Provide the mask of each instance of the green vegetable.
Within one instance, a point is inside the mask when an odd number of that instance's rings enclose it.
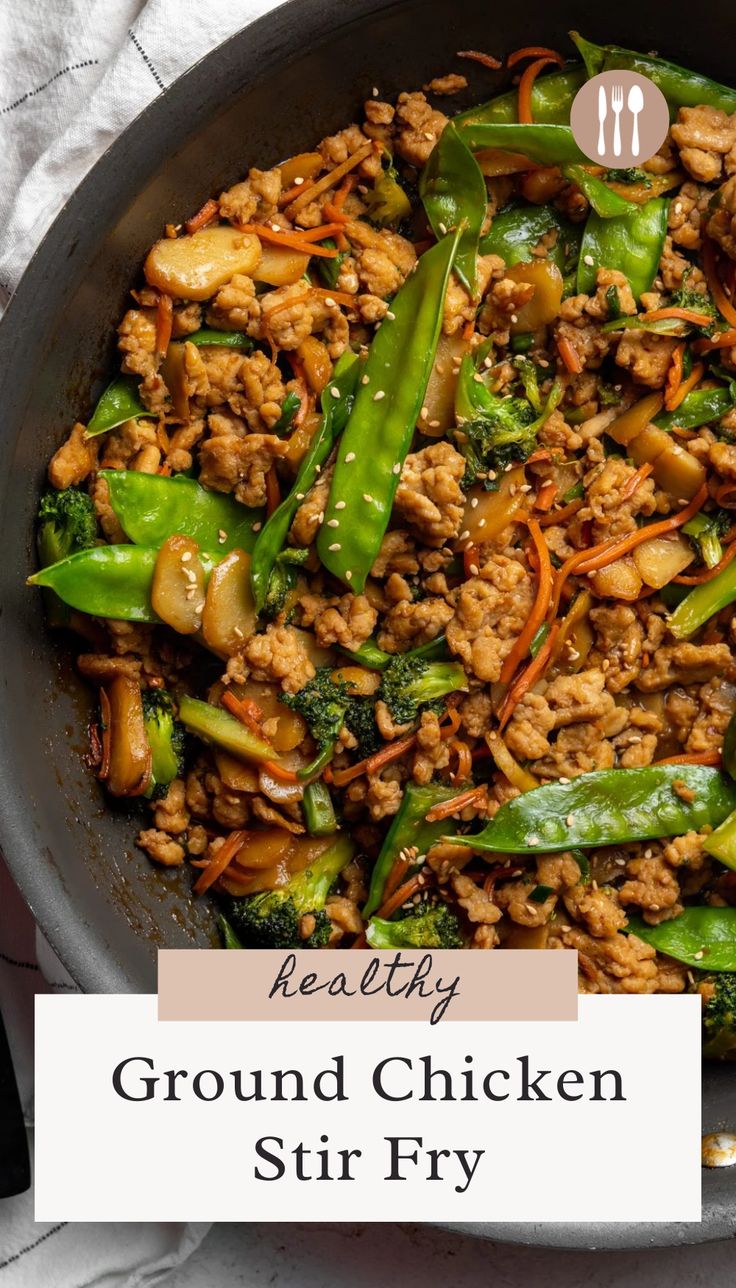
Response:
[[[407,654],[394,656],[382,673],[381,685],[375,696],[384,702],[397,725],[412,723],[417,719],[423,706],[460,690],[467,690],[467,679],[461,663],[455,662],[431,662]]]
[[[668,102],[673,117],[681,106],[695,106],[703,104],[718,108],[729,114],[736,111],[736,91],[697,73],[649,54],[642,54],[613,45],[601,46],[586,40],[578,32],[572,31],[570,35],[584,60],[588,75],[592,77],[602,72],[622,69],[637,72],[650,80],[661,90]]]
[[[532,109],[535,122],[547,124],[569,125],[570,111],[574,97],[586,79],[585,69],[579,65],[562,71],[554,72],[537,79],[532,87]],[[479,123],[516,123],[518,118],[518,92],[514,89],[488,102],[471,108],[452,119],[457,129]]]
[[[291,524],[302,499],[314,484],[322,466],[329,456],[335,441],[343,430],[352,406],[359,369],[358,358],[348,351],[336,364],[332,379],[321,396],[322,418],[303,459],[291,490],[264,524],[253,547],[251,559],[251,581],[256,608],[261,612],[265,604],[271,577],[278,555],[283,549]],[[339,392],[336,399],[332,393],[333,388]]]
[[[696,586],[687,594],[668,619],[668,626],[671,633],[678,639],[688,638],[708,620],[736,599],[736,562],[731,562],[711,580]]]
[[[321,779],[308,784],[305,788],[302,803],[307,831],[312,836],[320,836],[333,834],[337,829],[337,822],[331,797],[327,785]]]
[[[339,277],[347,252],[339,252],[333,258],[319,257],[316,262],[317,271],[324,285],[329,289],[337,289]],[[326,238],[318,244],[328,249],[337,250],[337,244],[333,238]]]
[[[557,381],[552,385],[541,411],[537,412],[528,398],[492,394],[483,378],[478,379],[473,355],[464,354],[456,386],[455,409],[459,427],[458,446],[467,461],[463,486],[470,486],[480,472],[490,469],[501,470],[513,461],[526,459],[536,446],[537,433],[559,402],[563,393],[562,387]]]
[[[615,317],[604,323],[601,329],[604,333],[623,330],[638,330],[654,334],[669,335],[675,337],[686,336],[693,331],[692,325],[678,318],[657,318],[653,320],[647,320],[644,314],[627,316]]]
[[[265,742],[224,709],[184,695],[179,702],[179,719],[188,730],[206,742],[214,745],[245,761],[258,763],[275,759],[273,749]]]
[[[184,337],[179,341],[173,343],[191,343],[198,347],[224,347],[244,352],[250,352],[254,346],[254,342],[246,333],[239,331],[222,331],[212,328],[204,328]]]
[[[534,337],[533,333],[523,333],[511,337],[510,344],[512,352],[519,354],[524,354],[529,352],[532,348],[534,344]]]
[[[28,585],[49,587],[70,607],[89,614],[120,620],[152,623],[158,620],[151,606],[150,596],[151,584],[158,550],[130,545],[103,545],[79,552],[36,573],[28,579]]]
[[[706,838],[703,842],[703,848],[727,867],[736,870],[736,812],[732,814],[711,833]],[[733,739],[732,737],[729,759],[733,765]]]
[[[719,509],[708,513],[701,511],[685,524],[682,529],[683,533],[688,536],[708,569],[714,568],[723,556],[723,549],[720,538],[728,531],[731,525],[731,517],[727,511]]]
[[[456,842],[481,851],[526,854],[603,846],[677,835],[721,823],[736,806],[736,785],[714,768],[683,764],[597,771],[582,774],[567,783],[547,783],[505,803],[484,830],[476,835],[455,837]],[[681,781],[696,794],[689,803],[676,794],[675,784]]]
[[[655,418],[654,423],[657,427],[670,431],[674,426],[684,429],[696,428],[719,419],[736,405],[736,381],[727,387],[723,386],[694,390],[687,394],[679,406],[673,411],[661,414]]]
[[[558,234],[556,243],[547,256],[566,274],[570,265],[576,263],[582,234],[582,226],[573,224],[567,220],[552,206],[546,205],[538,206],[527,203],[515,203],[506,207],[494,216],[489,230],[480,241],[479,250],[480,255],[498,254],[508,267],[533,259],[532,252],[546,234],[556,228]],[[518,341],[527,337],[515,336],[512,341],[512,347],[518,352]]]
[[[303,566],[309,556],[308,548],[285,548],[276,556],[269,580],[266,596],[262,610],[263,616],[270,620],[278,616],[284,609],[288,597],[296,585],[299,568]]]
[[[710,293],[706,291],[696,290],[689,285],[692,269],[692,265],[683,272],[681,286],[671,293],[669,302],[670,306],[694,310],[699,313],[707,314],[715,321],[718,315],[716,307]]]
[[[542,884],[538,884],[530,893],[528,897],[530,902],[539,903],[543,903],[555,892],[552,887]]]
[[[427,216],[438,241],[451,229],[460,228],[461,232],[454,262],[454,270],[472,294],[476,285],[476,265],[480,232],[485,217],[488,199],[485,180],[472,153],[463,141],[451,121],[445,128],[430,156],[420,178],[419,191]]]
[[[634,934],[657,950],[693,968],[717,972],[736,972],[736,908],[688,906],[675,918],[651,927],[636,917],[630,917],[625,932]]]
[[[634,167],[627,167],[625,168],[610,168],[606,173],[605,178],[607,182],[612,183],[635,184],[647,188],[652,187],[652,178],[649,173],[641,169]]]
[[[50,489],[42,497],[39,508],[36,542],[39,561],[42,568],[55,564],[73,554],[94,546],[97,539],[97,527],[94,506],[89,495],[74,488],[59,491]],[[50,591],[45,594],[47,620],[51,626],[61,627],[69,624],[69,609],[57,595]]]
[[[581,165],[571,164],[563,167],[563,175],[575,184],[585,196],[595,213],[602,218],[610,218],[631,213],[632,203],[607,186],[601,179],[593,175]]]
[[[124,470],[102,470],[99,476],[107,482],[111,505],[126,535],[137,545],[158,547],[174,534],[188,535],[206,552],[220,560],[236,548],[251,551],[256,541],[254,529],[262,519],[263,510],[247,509],[230,496],[205,489],[195,480],[181,476],[171,477]]]
[[[325,946],[331,934],[331,924],[325,910],[326,900],[340,873],[352,858],[354,847],[349,838],[341,836],[306,868],[294,875],[286,886],[244,897],[226,899],[224,903],[227,919],[243,946],[249,948],[320,948]],[[316,926],[307,940],[300,937],[300,920],[309,913],[315,918]]]
[[[184,732],[180,723],[175,719],[173,702],[169,693],[162,689],[145,689],[142,696],[145,732],[152,752],[152,765],[150,782],[145,793],[147,797],[156,799],[166,794],[166,789],[173,780],[182,774],[184,766]]]
[[[389,157],[389,164],[385,165],[375,180],[372,188],[368,188],[363,195],[363,200],[367,210],[368,221],[378,226],[396,228],[411,215],[411,202],[398,180],[398,174]]]
[[[590,163],[576,143],[569,124],[522,124],[475,122],[463,122],[458,128],[459,136],[471,151],[476,152],[489,148],[499,149],[522,155],[543,166],[565,165],[576,162]]]
[[[547,637],[550,629],[548,623],[543,623],[534,634],[529,649],[531,657],[535,658]]]
[[[445,293],[458,242],[459,230],[422,255],[416,268],[393,299],[390,310],[394,317],[384,319],[372,342],[355,401],[340,442],[325,517],[317,538],[317,551],[324,567],[356,593],[362,590],[387,528],[403,462],[409,449],[431,371],[442,320]]]
[[[139,380],[130,376],[120,376],[113,381],[102,394],[87,427],[87,437],[93,437],[108,431],[129,420],[140,417],[155,418],[155,413],[148,411],[141,402],[138,395]]]
[[[317,669],[315,675],[296,694],[281,694],[281,701],[292,710],[298,712],[306,722],[317,747],[316,756],[308,766],[298,771],[298,778],[306,779],[318,774],[332,759],[338,737],[343,725],[350,700],[347,686],[332,679],[332,667],[326,666]]]
[[[370,917],[382,905],[384,887],[395,860],[401,851],[413,847],[416,851],[417,859],[426,854],[429,849],[447,833],[448,821],[444,820],[434,823],[427,823],[426,815],[433,806],[443,803],[457,794],[457,789],[434,784],[419,786],[411,783],[405,788],[400,807],[393,819],[373,869],[368,897],[363,913],[364,917]]]
[[[224,915],[220,914],[217,919],[217,923],[221,936],[224,949],[242,949],[244,946],[239,939],[230,923]]]
[[[577,289],[579,293],[592,294],[595,290],[597,270],[602,267],[621,271],[628,279],[633,293],[636,299],[649,290],[657,273],[666,235],[669,204],[668,198],[657,198],[633,207],[629,213],[605,219],[592,210],[585,225],[577,271]]]
[[[365,934],[370,946],[377,949],[426,948],[433,949],[454,949],[463,947],[458,918],[446,904],[421,904],[402,919],[388,920],[376,917],[372,917]]]
[[[383,671],[397,655],[388,653],[378,647],[374,640],[368,639],[355,650],[342,649],[341,651],[354,660],[369,669]],[[402,655],[402,657],[423,658],[428,661],[444,661],[449,659],[449,652],[444,633],[434,639]]]
[[[300,396],[297,392],[293,390],[287,393],[281,406],[281,413],[279,417],[272,427],[271,432],[279,435],[283,435],[291,428],[293,420],[301,405],[301,400]]]
[[[718,974],[706,976],[698,982],[697,990],[704,999],[703,1018],[703,1056],[708,1059],[733,1059],[736,1054],[736,973],[724,972]]]
[[[585,493],[585,489],[582,480],[580,480],[576,483],[563,494],[562,501],[566,504],[574,500],[584,497]]]

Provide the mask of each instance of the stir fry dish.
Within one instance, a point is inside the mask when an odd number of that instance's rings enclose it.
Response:
[[[137,846],[156,864],[191,868],[193,898],[210,892],[226,947],[424,947],[577,949],[583,992],[701,992],[707,1051],[723,1057],[736,1051],[736,184],[736,91],[655,57],[573,36],[577,61],[540,46],[508,55],[508,91],[453,115],[447,104],[468,82],[458,70],[387,102],[374,90],[358,121],[268,170],[256,168],[151,247],[118,330],[120,372],[52,458],[38,519],[39,572],[49,622],[82,637],[79,671],[97,690],[89,763],[112,797],[139,798]],[[667,96],[672,122],[664,146],[637,169],[605,170],[580,153],[569,125],[571,101],[585,78],[616,67],[643,71]],[[491,55],[463,50],[454,64],[480,81],[503,65]]]

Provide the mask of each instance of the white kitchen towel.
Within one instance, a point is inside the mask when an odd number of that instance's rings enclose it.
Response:
[[[90,167],[133,118],[197,60],[258,15],[276,6],[273,0],[44,0],[40,4],[0,4],[0,310],[4,307],[48,226]],[[163,1281],[199,1244],[209,1227],[203,1224],[35,1224],[31,1193],[0,1202],[0,1288],[143,1288]],[[40,936],[0,860],[0,1004],[14,1057],[21,1097],[29,1127],[33,1116],[32,1023],[34,993],[75,987]]]

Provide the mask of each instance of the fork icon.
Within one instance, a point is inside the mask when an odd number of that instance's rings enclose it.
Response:
[[[621,144],[620,116],[624,103],[624,98],[623,85],[617,84],[611,88],[611,104],[615,119],[613,143],[613,150],[614,156],[619,157],[622,149]]]

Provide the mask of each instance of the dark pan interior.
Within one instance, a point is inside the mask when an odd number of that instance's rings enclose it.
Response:
[[[135,809],[110,809],[82,763],[89,696],[74,676],[70,659],[44,631],[40,598],[23,587],[32,565],[32,522],[47,460],[77,417],[86,418],[113,357],[112,337],[129,287],[146,250],[167,221],[185,219],[211,194],[237,180],[252,162],[266,167],[347,123],[375,83],[387,97],[458,66],[451,55],[458,48],[480,48],[500,55],[531,41],[567,49],[564,32],[577,26],[593,38],[661,52],[724,80],[733,79],[731,53],[734,22],[730,0],[712,0],[702,22],[693,23],[686,5],[658,0],[621,0],[604,15],[582,0],[498,8],[483,0],[465,0],[450,11],[440,0],[332,0],[293,0],[238,34],[192,70],[142,114],[102,159],[66,205],[40,248],[0,326],[2,477],[0,481],[0,842],[9,866],[53,946],[82,987],[91,991],[154,991],[156,948],[207,945],[213,936],[209,910],[188,900],[186,874],[155,869],[134,849]],[[707,1220],[704,1227],[665,1227],[606,1227],[620,1245],[721,1237],[735,1229],[728,1171],[705,1174]],[[706,1071],[706,1119],[709,1130],[723,1124],[734,1105],[732,1073]],[[471,80],[470,100],[488,98],[504,82],[501,76],[464,63]],[[597,1242],[578,1227],[558,1228],[560,1244]],[[552,1227],[540,1227],[534,1237],[519,1226],[539,1242],[552,1241]]]

